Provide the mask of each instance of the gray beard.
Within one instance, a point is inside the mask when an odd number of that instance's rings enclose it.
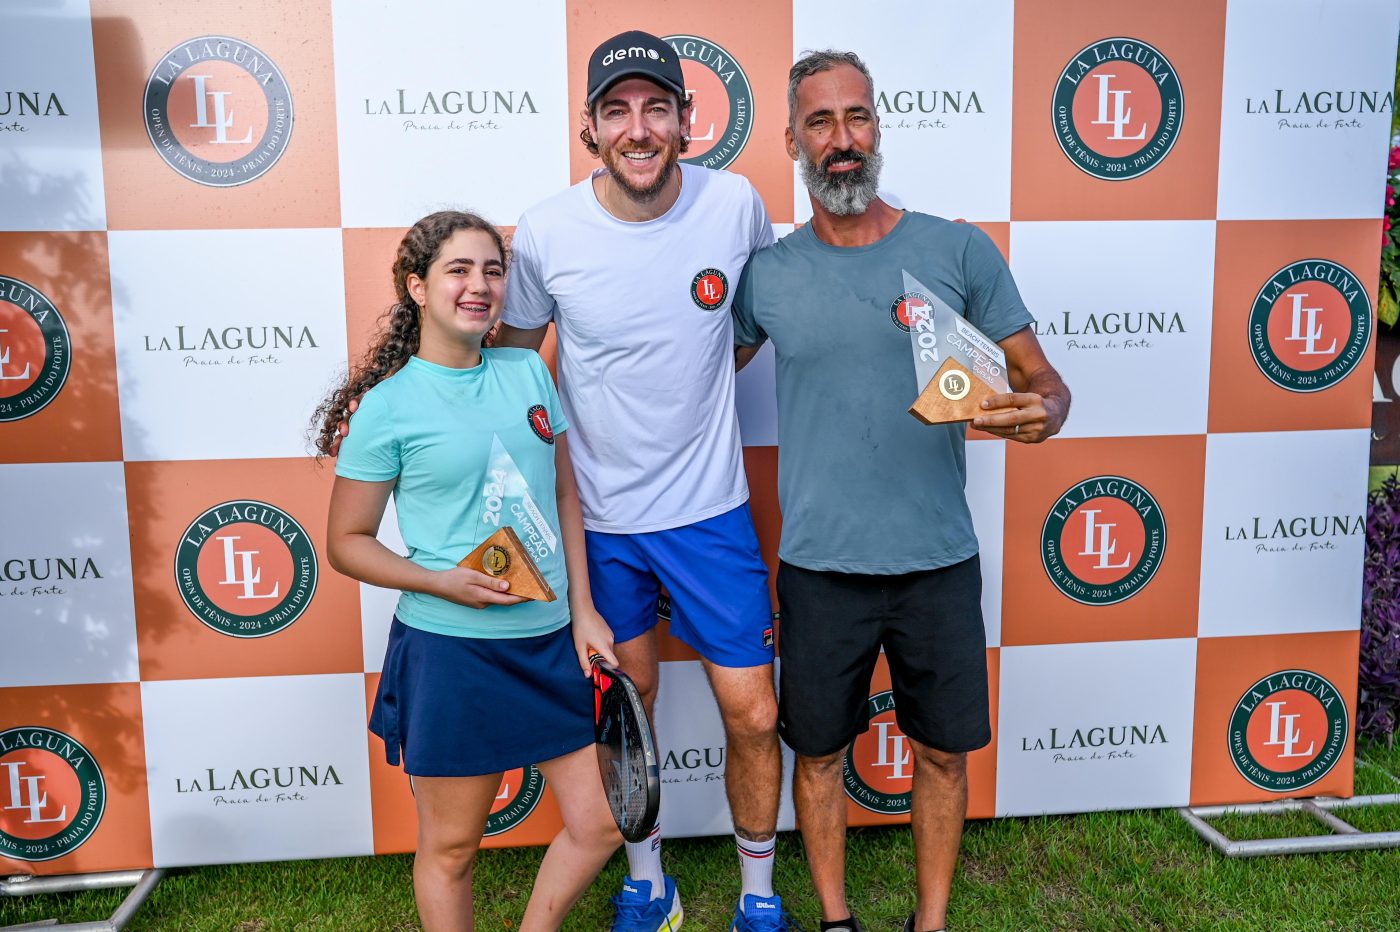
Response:
[[[849,216],[863,213],[878,196],[878,184],[883,162],[881,154],[877,151],[869,154],[860,168],[842,175],[831,176],[809,158],[806,152],[799,148],[799,164],[804,182],[811,196],[829,212],[836,215]]]

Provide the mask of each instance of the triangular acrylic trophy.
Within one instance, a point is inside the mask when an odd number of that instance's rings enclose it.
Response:
[[[559,537],[533,499],[525,479],[498,436],[494,435],[483,488],[480,520],[492,533],[458,564],[510,582],[509,593],[527,599],[549,602],[558,598],[539,569],[537,562],[552,554],[559,547]]]
[[[925,425],[969,421],[978,416],[1015,410],[1009,407],[983,411],[980,403],[987,397],[1012,391],[1005,375],[1007,364],[1003,350],[906,270],[902,272],[919,395],[908,411]]]

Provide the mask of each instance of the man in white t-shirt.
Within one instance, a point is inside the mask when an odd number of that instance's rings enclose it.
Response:
[[[676,52],[657,37],[633,30],[601,44],[590,58],[582,140],[603,163],[588,179],[526,211],[516,228],[505,310],[496,345],[539,348],[551,320],[557,329],[560,392],[573,435],[572,454],[583,509],[594,602],[614,630],[619,663],[635,680],[650,708],[657,691],[657,598],[663,585],[671,598],[670,632],[699,652],[719,706],[727,738],[726,784],[744,879],[731,930],[785,930],[788,921],[770,883],[781,777],[772,668],[773,638],[769,589],[752,522],[735,405],[731,293],[750,254],[774,241],[771,226],[758,193],[743,176],[681,164],[691,110]],[[614,930],[675,930],[683,916],[674,883],[660,868],[659,826],[648,841],[628,845],[629,875],[618,898]]]

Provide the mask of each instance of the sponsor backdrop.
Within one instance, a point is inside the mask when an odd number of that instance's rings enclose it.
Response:
[[[384,1],[58,0],[6,6],[0,28],[12,41],[0,69],[0,875],[410,851],[416,830],[407,781],[365,729],[394,597],[334,574],[323,541],[332,469],[308,456],[307,417],[390,303],[389,264],[402,229],[428,210],[454,205],[478,208],[509,232],[522,210],[594,166],[576,139],[587,52],[606,36],[637,26],[667,37],[695,96],[690,161],[752,178],[780,236],[811,216],[783,145],[786,69],[801,49],[839,45],[866,55],[876,80],[891,202],[981,226],[1008,255],[1046,350],[1077,394],[1063,438],[1036,448],[971,435],[968,489],[982,546],[994,741],[970,757],[973,817],[1349,794],[1370,402],[1395,403],[1393,378],[1374,386],[1374,308],[1399,9],[1392,0],[1190,0],[1182,4],[878,2],[853,15],[838,0],[650,0]],[[727,832],[724,737],[695,654],[666,636],[658,724],[669,835]],[[907,821],[913,767],[883,666],[868,697],[872,727],[851,748],[844,773],[853,823]],[[779,535],[772,358],[767,351],[739,378],[740,415],[757,524],[770,561]],[[487,844],[544,844],[560,825],[550,789],[533,766],[504,775]],[[851,520],[869,520],[865,498],[897,499],[888,488],[854,495]],[[895,327],[902,282],[888,282]],[[400,548],[391,512],[382,537]]]

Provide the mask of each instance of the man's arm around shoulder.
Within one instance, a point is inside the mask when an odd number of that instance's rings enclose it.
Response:
[[[505,348],[526,348],[538,352],[543,344],[548,328],[548,324],[533,328],[517,328],[503,322],[499,325],[491,346]]]

